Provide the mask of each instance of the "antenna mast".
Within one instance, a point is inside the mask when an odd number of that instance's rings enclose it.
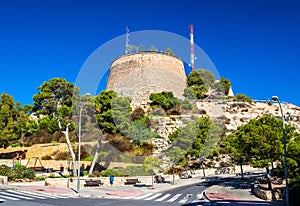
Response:
[[[191,57],[190,61],[192,69],[193,70],[195,69],[194,62],[195,58],[194,49],[194,28],[192,24],[190,26],[190,42],[191,52],[190,56],[191,54],[190,58]]]
[[[128,54],[129,53],[128,49],[129,51],[129,30],[127,25],[126,27],[126,37],[125,50],[125,54]]]

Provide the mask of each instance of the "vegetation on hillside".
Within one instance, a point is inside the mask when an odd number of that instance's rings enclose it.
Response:
[[[187,83],[188,87],[184,90],[184,96],[189,99],[202,99],[208,97],[208,93],[211,89],[215,94],[213,95],[223,96],[227,96],[229,93],[231,87],[231,83],[230,80],[226,79],[223,77],[218,81],[216,81],[215,77],[210,71],[202,69],[196,69],[198,70],[191,71],[187,79]]]

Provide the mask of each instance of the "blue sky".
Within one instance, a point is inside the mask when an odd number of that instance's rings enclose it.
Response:
[[[282,101],[289,102],[300,105],[299,79],[300,61],[299,53],[300,43],[300,1],[284,0],[183,0],[171,1],[167,0],[137,1],[129,0],[125,1],[117,0],[104,1],[88,0],[30,0],[22,1],[9,0],[0,2],[0,66],[1,70],[0,83],[0,93],[4,92],[12,95],[16,101],[20,101],[23,105],[32,103],[32,96],[37,93],[37,89],[43,82],[55,77],[62,77],[71,82],[75,82],[79,72],[86,61],[93,52],[107,42],[125,33],[125,27],[128,26],[131,32],[147,30],[157,30],[171,32],[189,39],[189,25],[193,23],[195,30],[195,42],[209,57],[214,64],[220,75],[230,79],[235,93],[243,93],[255,99],[270,99],[272,95],[278,95]],[[197,58],[197,62],[201,63],[201,59]]]

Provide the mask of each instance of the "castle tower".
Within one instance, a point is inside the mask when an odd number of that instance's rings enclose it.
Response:
[[[184,89],[186,88],[186,76],[183,63],[179,58],[164,53],[150,52],[139,52],[139,53],[123,55],[111,63],[109,76],[106,88],[108,90],[114,90],[121,96],[131,97],[134,102],[148,101],[150,93],[155,93],[163,91],[168,91],[173,92],[174,95],[179,98],[183,98]]]

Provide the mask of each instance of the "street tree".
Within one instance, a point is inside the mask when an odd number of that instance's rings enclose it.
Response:
[[[74,87],[74,84],[68,82],[62,78],[53,78],[48,81],[43,83],[38,89],[38,94],[33,95],[34,102],[34,106],[33,111],[38,114],[46,115],[50,122],[54,119],[56,120],[59,129],[65,136],[69,151],[72,158],[72,163],[73,175],[77,174],[76,173],[75,163],[76,159],[71,143],[69,135],[69,130],[75,128],[74,122],[71,120],[72,108],[74,100],[79,98],[79,89]]]
[[[148,156],[146,157],[145,157],[143,165],[144,170],[148,172],[151,172],[152,178],[152,187],[153,189],[154,179],[153,177],[156,172],[155,171],[162,169],[162,164],[163,164],[162,160],[156,157]]]

